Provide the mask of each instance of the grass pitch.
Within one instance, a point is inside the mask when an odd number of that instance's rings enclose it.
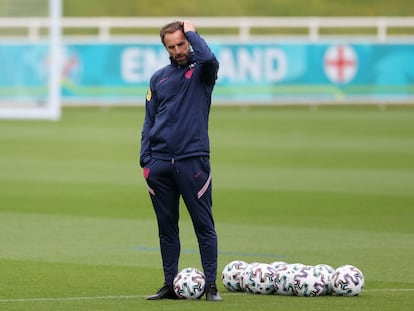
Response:
[[[366,281],[365,289],[359,297],[286,297],[228,293],[218,281],[224,301],[212,304],[204,301],[146,301],[145,297],[155,291],[163,282],[155,219],[138,162],[139,142],[143,116],[143,108],[65,108],[61,122],[35,121],[0,121],[0,310],[171,310],[262,310],[266,309],[299,310],[411,310],[414,303],[414,271],[412,263],[414,250],[414,108],[406,107],[335,106],[312,109],[305,107],[212,107],[210,127],[214,194],[213,201],[219,241],[219,272],[231,260],[270,262],[278,260],[311,264],[326,263],[336,267],[343,264],[354,264],[363,271]],[[182,205],[181,226],[182,248],[180,267],[201,266],[192,226],[186,211]]]

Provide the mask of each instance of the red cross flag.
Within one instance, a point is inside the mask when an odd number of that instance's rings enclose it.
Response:
[[[344,45],[337,45],[329,47],[325,53],[324,58],[324,70],[327,76],[332,82],[337,83],[346,83],[351,81],[354,77],[357,71],[358,67],[358,63],[357,56],[355,52],[352,47]]]

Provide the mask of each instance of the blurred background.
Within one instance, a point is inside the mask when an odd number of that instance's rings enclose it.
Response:
[[[131,0],[120,0],[115,2],[107,0],[92,0],[88,1],[76,0],[66,0],[64,3],[64,16],[127,16],[132,17],[139,16],[143,17],[150,16],[409,16],[413,15],[414,8],[407,5],[407,1],[399,0],[395,1],[355,0],[340,1],[318,0],[303,1],[299,0],[212,0],[207,2],[200,0],[195,0],[184,2],[176,2],[165,0],[154,1],[144,0],[137,1]]]
[[[193,20],[221,63],[210,118],[211,157],[214,174],[214,209],[220,241],[220,269],[232,259],[242,259],[250,262],[279,260],[309,264],[327,263],[336,266],[349,262],[361,268],[366,277],[367,289],[359,299],[286,300],[227,295],[221,308],[228,310],[261,310],[274,307],[292,310],[334,310],[412,310],[413,294],[414,118],[414,6],[408,0],[295,0],[194,0],[190,1],[140,0],[53,0],[49,7],[49,0],[0,0],[0,309],[17,310],[148,310],[144,297],[161,284],[162,277],[155,218],[138,159],[146,93],[150,76],[158,68],[168,63],[168,56],[159,39],[159,29],[164,23],[183,18]],[[191,221],[184,210],[181,217],[182,248],[181,267],[198,265],[199,258]],[[171,310],[194,309],[194,304],[173,305]],[[202,304],[197,304],[198,310],[210,310]]]
[[[328,1],[322,0],[304,1],[191,1],[187,2],[122,0],[118,1],[83,1],[79,0],[51,1],[60,5],[56,12],[62,19],[49,19],[49,0],[4,0],[0,6],[0,55],[2,59],[0,83],[0,107],[17,108],[24,106],[47,107],[50,100],[59,101],[59,105],[143,105],[149,78],[156,69],[168,63],[168,56],[158,38],[159,27],[172,20],[186,18],[193,20],[219,60],[221,65],[214,95],[216,104],[304,104],[343,103],[412,103],[414,99],[414,10],[403,1]],[[47,41],[55,34],[48,28],[55,24],[61,27],[59,41]],[[54,62],[62,66],[59,74]],[[53,89],[60,86],[52,100]]]

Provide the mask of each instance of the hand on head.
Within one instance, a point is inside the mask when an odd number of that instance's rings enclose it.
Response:
[[[188,31],[196,32],[196,28],[194,24],[194,23],[191,22],[187,20],[186,20],[182,21],[182,22],[184,33]]]

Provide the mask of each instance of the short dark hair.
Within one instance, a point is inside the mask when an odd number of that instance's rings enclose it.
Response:
[[[161,28],[160,33],[160,37],[163,44],[164,46],[165,44],[164,40],[165,34],[170,34],[175,32],[178,30],[180,30],[184,32],[183,26],[183,22],[179,21],[175,21],[167,24]]]

